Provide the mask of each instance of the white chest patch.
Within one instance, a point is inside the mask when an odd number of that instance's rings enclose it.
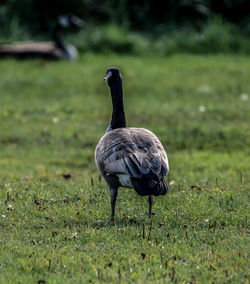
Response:
[[[130,176],[126,174],[119,174],[117,175],[122,186],[129,188],[133,188],[133,186],[131,182]]]
[[[67,44],[66,49],[66,59],[71,60],[77,59],[75,58],[78,56],[78,52],[77,50],[73,45]]]

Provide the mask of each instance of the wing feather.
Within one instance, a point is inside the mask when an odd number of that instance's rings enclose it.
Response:
[[[168,162],[166,153],[162,145],[156,136],[148,130],[141,128],[119,128],[106,133],[97,145],[95,157],[97,166],[103,174],[128,174],[134,178],[140,178],[144,175],[148,175],[150,172],[156,175],[160,178],[164,177],[168,171]]]

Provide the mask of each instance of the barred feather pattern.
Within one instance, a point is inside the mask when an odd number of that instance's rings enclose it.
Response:
[[[140,195],[155,195],[166,194],[167,190],[167,186],[164,178],[167,174],[169,170],[167,155],[161,143],[155,135],[149,130],[142,128],[119,128],[107,132],[101,139],[97,145],[95,155],[96,164],[101,173],[105,177],[111,175],[128,175],[131,180],[131,184]]]

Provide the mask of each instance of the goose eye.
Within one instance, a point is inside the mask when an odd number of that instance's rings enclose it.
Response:
[[[104,78],[104,80],[108,83],[109,78],[112,76],[112,72],[110,71],[109,70],[107,74]]]

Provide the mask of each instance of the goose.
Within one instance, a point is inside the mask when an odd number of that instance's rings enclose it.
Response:
[[[152,212],[153,196],[165,195],[168,190],[168,185],[164,178],[167,174],[169,170],[168,160],[167,155],[161,143],[158,139],[155,134],[148,130],[143,128],[134,128],[126,127],[126,121],[123,102],[122,77],[118,68],[114,67],[108,68],[104,79],[109,87],[112,100],[113,109],[111,121],[104,135],[97,144],[95,151],[95,159],[96,165],[109,188],[111,200],[111,221],[114,221],[115,211],[115,205],[119,187],[133,188],[141,196],[148,196],[148,202],[149,204],[148,215],[150,219]]]
[[[70,14],[66,15],[60,16],[52,31],[52,36],[53,42],[29,42],[8,44],[4,44],[0,45],[0,57],[13,57],[19,59],[31,59],[38,58],[48,60],[71,60],[76,59],[78,54],[77,50],[74,46],[69,44],[65,44],[61,38],[60,32],[64,29],[70,29],[76,27],[82,27],[83,21],[77,17]]]

